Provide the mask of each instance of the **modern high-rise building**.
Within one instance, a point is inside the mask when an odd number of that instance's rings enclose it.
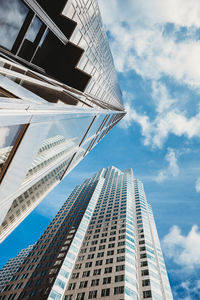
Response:
[[[0,291],[2,291],[10,280],[13,278],[13,274],[17,272],[18,269],[21,265],[24,260],[28,255],[30,251],[31,250],[33,249],[33,245],[31,245],[26,248],[26,249],[21,250],[18,255],[14,258],[9,259],[8,261],[5,265],[0,271]]]
[[[0,300],[23,299],[75,300],[98,299],[128,300],[138,299],[171,300],[173,298],[154,220],[151,207],[147,202],[142,183],[134,178],[132,169],[121,171],[114,167],[101,170],[91,178],[76,187],[38,241],[14,276],[14,280],[10,281],[0,295]]]
[[[0,0],[0,7],[0,160],[0,242],[5,239],[8,235],[40,202],[90,151],[117,123],[125,114],[112,57],[107,38],[102,23],[99,8],[96,0]]]

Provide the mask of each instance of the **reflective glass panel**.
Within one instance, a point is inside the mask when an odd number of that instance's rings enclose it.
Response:
[[[32,42],[34,42],[35,39],[41,27],[42,23],[39,19],[38,17],[37,18],[36,16],[31,24],[30,28],[29,28],[27,33],[25,37],[28,40]]]
[[[34,160],[27,174],[26,179],[38,172],[50,167],[58,164],[62,161],[67,159],[77,152],[78,146],[88,127],[93,118],[92,116],[81,116],[76,118],[73,116],[69,116],[69,119],[65,119],[52,122],[48,133],[46,139],[42,141],[42,143]],[[77,155],[76,160],[77,160],[83,155],[84,151],[81,148],[79,155]]]
[[[16,141],[23,126],[24,125],[14,125],[12,126],[0,127],[0,174],[3,168]]]
[[[1,6],[0,13],[0,45],[7,48],[7,49],[11,50],[12,47],[23,24],[28,12],[28,9],[26,5],[19,0],[0,0],[0,8]]]

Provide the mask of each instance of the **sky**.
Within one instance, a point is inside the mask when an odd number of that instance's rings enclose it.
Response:
[[[0,268],[10,258],[15,256],[22,249],[33,243],[37,240],[75,186],[92,175],[101,168],[113,165],[120,169],[133,168],[135,177],[143,181],[147,199],[152,206],[173,293],[176,300],[195,300],[200,299],[200,222],[199,214],[200,208],[200,174],[199,169],[200,153],[199,149],[200,133],[200,106],[199,102],[200,86],[200,0],[170,0],[166,1],[154,0],[99,0],[103,19],[112,51],[127,114],[125,118],[118,124],[60,184],[18,227],[0,246]]]

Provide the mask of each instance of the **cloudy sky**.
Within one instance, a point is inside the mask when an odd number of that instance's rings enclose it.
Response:
[[[152,204],[158,231],[162,244],[169,275],[175,299],[194,300],[200,299],[200,207],[200,175],[199,168],[200,154],[199,150],[200,124],[200,107],[199,103],[200,91],[200,4],[199,0],[169,0],[165,1],[157,0],[99,0],[101,10],[111,47],[127,112],[127,115],[78,166],[39,206],[8,238],[0,247],[1,267],[7,259],[16,255],[20,249],[35,242],[62,204],[74,186],[90,176],[100,168],[113,165],[121,169],[133,168],[135,176],[143,181],[148,201]],[[35,222],[40,225],[36,229]]]
[[[164,251],[175,299],[200,299],[200,251],[199,210],[200,182],[199,159],[200,115],[199,97],[200,93],[200,30],[200,2],[196,0],[170,0],[166,1],[154,0],[147,1],[143,0],[100,0],[100,5],[111,45],[115,63],[119,76],[124,97],[127,115],[120,125],[123,134],[128,135],[130,140],[126,146],[130,147],[137,143],[141,151],[139,165],[133,164],[136,175],[142,179],[146,187],[147,197],[153,206]],[[126,158],[127,150],[123,150]],[[138,155],[133,150],[132,155]],[[142,165],[146,163],[146,168]]]

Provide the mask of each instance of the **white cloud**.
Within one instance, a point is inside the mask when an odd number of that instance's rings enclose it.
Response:
[[[170,177],[176,177],[179,173],[179,168],[177,159],[177,155],[174,149],[168,148],[168,152],[165,157],[165,159],[168,163],[168,167],[165,169],[161,170],[155,178],[155,181],[160,182],[161,182]]]
[[[103,15],[103,19],[107,28],[111,33],[113,37],[111,45],[117,69],[120,71],[125,71],[134,69],[137,73],[143,77],[147,77],[151,79],[159,79],[165,74],[176,79],[195,86],[200,84],[200,69],[196,67],[200,62],[200,42],[196,39],[194,40],[195,34],[200,24],[200,5],[198,0],[193,0],[189,1],[183,0],[172,0],[168,1],[152,0],[148,2],[144,0],[108,1],[100,0],[99,2]],[[185,38],[177,43],[176,33],[183,27],[187,27]],[[165,34],[165,24],[174,23],[174,31],[170,34]]]
[[[200,268],[200,251],[199,253],[200,245],[200,232],[198,228],[198,226],[194,225],[186,236],[182,234],[180,228],[177,226],[173,226],[170,230],[170,231],[164,238],[162,242],[164,251],[167,257],[171,259],[177,264],[186,269],[191,270],[195,268]]]
[[[152,96],[155,106],[155,112],[153,120],[144,113],[139,113],[135,106],[128,101],[126,106],[128,113],[126,117],[122,122],[121,126],[125,128],[129,127],[133,121],[138,123],[141,127],[145,145],[150,145],[161,148],[168,137],[171,133],[178,136],[184,136],[190,139],[194,137],[200,137],[200,111],[194,109],[194,114],[189,116],[187,110],[183,108],[183,101],[182,96],[175,98],[170,96],[167,87],[160,83],[165,76],[179,84],[188,86],[198,93],[200,92],[200,56],[200,42],[198,38],[198,31],[200,27],[200,4],[199,0],[170,0],[166,1],[154,0],[147,1],[143,0],[111,0],[107,1],[101,0],[99,2],[106,28],[111,32],[112,37],[110,41],[113,54],[116,66],[119,72],[125,72],[133,70],[144,79],[148,79],[152,84]],[[167,24],[173,24],[171,31],[166,29]],[[142,104],[145,108],[144,100]],[[191,103],[194,99],[190,99]]]
[[[142,134],[144,137],[144,144],[149,145],[153,147],[161,148],[166,139],[168,138],[169,134],[173,134],[177,136],[184,136],[187,138],[200,137],[200,110],[194,116],[188,117],[186,112],[180,109],[180,105],[178,99],[171,97],[165,85],[158,82],[152,81],[152,96],[154,100],[156,113],[154,119],[150,119],[150,117],[144,114],[138,113],[134,107],[129,100],[125,99],[125,107],[127,114],[124,118],[119,125],[123,128],[128,128],[134,122],[138,123],[141,126]]]
[[[200,191],[200,177],[198,178],[197,178],[195,186],[196,192],[199,193]]]
[[[183,300],[191,300],[195,298],[196,300],[196,295],[199,295],[200,293],[200,280],[192,280],[194,281],[186,280],[188,281],[183,281],[178,288],[182,288],[184,290],[185,298],[184,296]]]

